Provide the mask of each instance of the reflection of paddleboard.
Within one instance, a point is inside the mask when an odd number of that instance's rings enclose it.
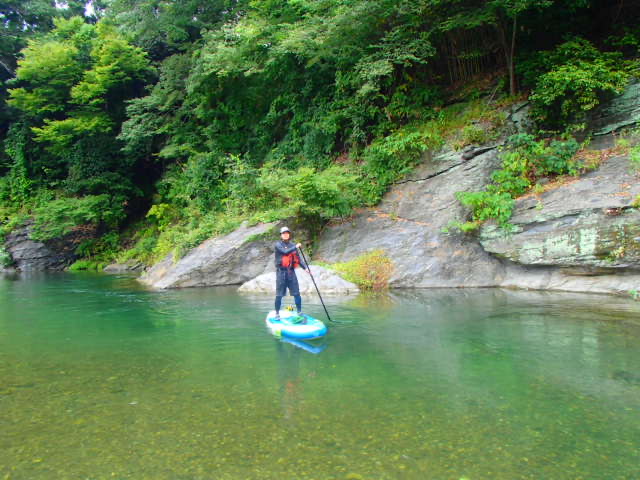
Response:
[[[327,333],[327,327],[320,321],[306,314],[299,316],[294,312],[286,310],[280,310],[280,320],[275,319],[275,311],[270,311],[266,318],[266,323],[268,327],[274,335],[279,336],[287,337],[295,339],[310,339],[322,337]]]
[[[308,352],[314,354],[318,354],[325,350],[326,344],[319,345],[317,346],[298,339],[285,337],[281,337],[281,341],[291,344]]]

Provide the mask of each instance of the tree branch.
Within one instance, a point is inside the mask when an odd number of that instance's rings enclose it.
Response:
[[[15,72],[8,67],[1,59],[0,61],[0,66],[1,66],[13,77],[15,76]]]

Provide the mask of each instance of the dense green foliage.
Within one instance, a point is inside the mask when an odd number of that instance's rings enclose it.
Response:
[[[316,228],[332,217],[349,215],[354,206],[375,204],[390,185],[414,167],[426,151],[448,142],[456,148],[498,139],[506,117],[500,109],[519,94],[531,93],[539,128],[564,130],[570,122],[578,122],[605,97],[622,90],[634,70],[640,36],[633,19],[640,9],[632,4],[599,0],[231,0],[158,2],[154,0],[114,0],[86,11],[84,2],[66,2],[66,9],[43,0],[0,2],[5,34],[0,42],[4,99],[0,132],[5,145],[0,160],[0,218],[12,227],[32,216],[37,238],[51,238],[88,224],[114,236],[82,247],[80,254],[94,262],[115,257],[151,262],[172,251],[177,254],[212,235],[231,230],[243,220],[271,220],[294,216]],[[530,138],[517,140],[505,153],[503,166],[486,192],[461,194],[461,200],[473,208],[475,223],[491,217],[507,222],[513,197],[527,189],[537,177],[573,172],[569,155],[574,145]]]
[[[556,127],[584,120],[586,113],[598,105],[602,97],[608,94],[621,93],[629,81],[630,71],[634,67],[634,63],[624,62],[621,52],[601,52],[589,42],[580,37],[558,46],[553,52],[540,52],[539,57],[542,68],[534,69],[542,72],[536,82],[534,91],[530,98],[535,106],[535,115],[544,124]]]

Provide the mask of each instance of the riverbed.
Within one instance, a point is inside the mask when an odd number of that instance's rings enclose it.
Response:
[[[270,296],[238,294],[234,288],[191,289],[159,292],[145,290],[130,276],[63,274],[0,277],[0,478],[15,479],[463,479],[640,479],[640,302],[618,297],[489,289],[404,291],[375,296],[325,297],[333,322],[327,338],[297,346],[270,336],[263,321],[273,302]],[[305,298],[305,312],[322,319],[325,314],[317,298]]]

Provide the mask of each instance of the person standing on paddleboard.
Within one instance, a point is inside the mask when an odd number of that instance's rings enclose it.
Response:
[[[294,269],[299,266],[309,273],[309,268],[299,255],[298,250],[302,244],[294,244],[290,241],[292,236],[288,227],[281,227],[280,232],[281,240],[275,244],[276,288],[275,306],[276,318],[280,319],[279,313],[282,301],[282,297],[286,295],[287,288],[294,299],[298,315],[302,315],[302,304],[297,277]]]

